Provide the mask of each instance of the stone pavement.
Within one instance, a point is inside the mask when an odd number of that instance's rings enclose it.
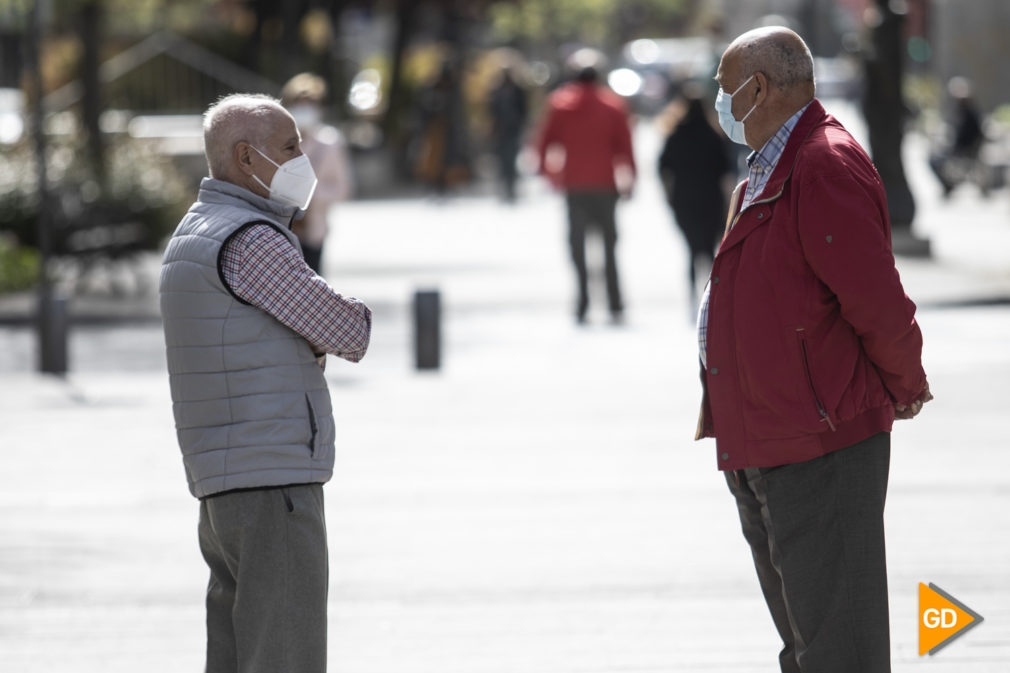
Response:
[[[596,312],[581,330],[571,321],[571,288],[560,202],[531,181],[515,207],[472,196],[441,202],[418,199],[344,204],[338,211],[327,259],[330,282],[374,306],[373,346],[358,366],[331,359],[328,370],[339,428],[336,476],[326,490],[331,554],[330,670],[342,673],[598,673],[679,671],[774,673],[778,648],[710,442],[692,443],[698,396],[694,334],[684,282],[684,251],[651,173],[657,140],[644,129],[637,138],[644,177],[635,198],[621,206],[619,255],[629,307],[627,325],[612,327]],[[71,374],[64,381],[31,373],[32,335],[23,327],[0,328],[0,668],[21,673],[198,671],[202,667],[204,567],[196,543],[197,504],[187,494],[173,431],[157,323],[78,326],[71,339]],[[941,203],[918,162],[908,164],[921,208],[918,226],[934,242],[935,260],[898,260],[908,293],[919,302],[927,369],[936,398],[918,419],[896,426],[887,516],[894,671],[898,672],[989,673],[1010,667],[1010,503],[1007,412],[997,382],[1010,378],[1010,208],[1005,191],[984,202],[968,189]],[[934,582],[985,616],[986,622],[935,657],[917,657],[917,582]],[[415,373],[410,362],[409,295],[425,286],[441,289],[444,308],[444,367],[437,373]]]

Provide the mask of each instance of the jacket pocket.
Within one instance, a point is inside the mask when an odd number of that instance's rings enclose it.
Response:
[[[315,411],[308,393],[305,397],[307,408],[308,418],[310,429],[310,439],[308,445],[311,455],[315,456],[316,450],[316,442],[318,434],[318,426]]]
[[[835,431],[835,426],[817,391],[809,361],[806,337],[804,328],[798,328],[796,330],[799,342],[803,367],[809,389],[812,395],[817,411],[821,418],[820,420],[828,425],[831,431]]]

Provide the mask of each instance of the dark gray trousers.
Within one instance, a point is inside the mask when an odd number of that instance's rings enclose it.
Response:
[[[587,192],[569,192],[566,197],[569,221],[569,241],[572,259],[576,270],[578,293],[576,312],[581,318],[585,313],[589,304],[588,285],[588,272],[586,256],[586,239],[587,231],[598,230],[602,236],[604,248],[604,264],[609,310],[613,313],[620,313],[623,309],[617,266],[616,255],[617,232],[616,225],[616,205],[619,197],[616,192],[596,191]]]
[[[782,673],[888,673],[890,669],[889,619],[883,517],[890,458],[890,434],[881,433],[854,445],[810,461],[772,468],[756,468],[727,472],[728,485],[736,500],[745,538],[750,546],[763,594],[784,645],[779,657]]]
[[[207,618],[207,673],[323,673],[326,669],[328,562],[322,484],[308,484],[287,487],[238,491],[201,500],[199,530],[200,548],[211,571],[206,600]]]

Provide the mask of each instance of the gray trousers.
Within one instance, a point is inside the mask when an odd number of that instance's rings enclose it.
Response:
[[[587,231],[599,230],[602,236],[604,248],[604,266],[608,299],[608,307],[611,313],[620,313],[623,309],[617,266],[616,255],[617,232],[616,225],[616,205],[619,197],[616,192],[569,192],[566,197],[569,221],[569,242],[572,259],[576,270],[578,293],[576,312],[579,317],[584,316],[589,305],[588,282],[588,270],[586,256],[586,241]]]
[[[312,484],[239,491],[203,499],[200,506],[199,536],[202,553],[211,571],[207,594],[207,673],[324,673],[326,666],[328,563],[322,484]]]
[[[889,617],[883,519],[890,455],[890,434],[881,433],[854,445],[810,461],[773,468],[751,468],[726,473],[729,487],[736,499],[745,539],[749,543],[765,600],[784,646],[779,656],[782,673],[888,673],[890,669]]]

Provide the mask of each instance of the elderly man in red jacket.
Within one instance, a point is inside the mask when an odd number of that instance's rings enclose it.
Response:
[[[762,591],[784,645],[779,661],[783,673],[882,673],[890,670],[889,622],[883,520],[890,451],[890,431],[895,418],[912,418],[931,397],[921,362],[922,336],[894,265],[885,193],[879,176],[865,152],[815,98],[812,58],[801,37],[784,28],[761,28],[738,37],[724,52],[716,78],[721,88],[716,103],[721,125],[730,138],[753,149],[748,177],[734,193],[727,226],[699,312],[699,340],[704,394],[697,437],[716,437],[718,467],[725,471],[755,563]]]
[[[635,170],[628,114],[621,99],[597,84],[602,55],[590,48],[575,52],[569,62],[569,68],[576,73],[576,80],[552,92],[538,142],[541,172],[566,194],[571,252],[576,271],[578,287],[576,318],[581,325],[585,320],[589,302],[585,242],[587,230],[599,229],[604,242],[606,282],[610,315],[615,322],[621,322],[623,310],[616,260],[616,205],[620,192],[630,196]]]

